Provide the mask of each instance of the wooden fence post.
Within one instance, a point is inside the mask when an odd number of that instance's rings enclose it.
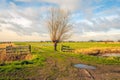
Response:
[[[31,54],[31,45],[29,45],[29,51]]]

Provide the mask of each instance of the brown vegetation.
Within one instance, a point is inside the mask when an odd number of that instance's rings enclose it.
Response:
[[[8,43],[2,43],[0,44],[0,48],[6,48],[6,46],[15,46],[15,44],[10,42]]]
[[[32,55],[30,54],[0,54],[0,62],[11,61],[26,60],[31,60],[32,59]]]
[[[96,55],[110,53],[116,53],[120,54],[120,47],[104,47],[100,48],[93,48],[81,49],[77,49],[73,52],[77,53],[88,54]]]

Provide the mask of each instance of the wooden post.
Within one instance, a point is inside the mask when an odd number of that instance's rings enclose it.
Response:
[[[31,45],[29,45],[29,51],[31,54]]]
[[[61,51],[63,51],[63,45],[61,45]]]

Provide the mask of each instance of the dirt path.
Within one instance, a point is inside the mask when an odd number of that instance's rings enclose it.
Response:
[[[46,63],[47,65],[39,72],[41,73],[39,77],[40,78],[36,77],[36,79],[47,80],[120,80],[120,66],[116,65],[99,65],[95,66],[98,68],[94,70],[84,69],[79,69],[74,67],[73,64],[80,63],[81,63],[80,61],[75,58],[71,57],[69,57],[63,56],[67,58],[63,59],[61,58],[57,59],[59,58],[50,57],[48,58]]]

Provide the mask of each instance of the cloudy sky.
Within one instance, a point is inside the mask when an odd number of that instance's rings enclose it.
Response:
[[[48,13],[49,8],[54,7],[58,7],[63,9],[68,10],[71,12],[71,20],[73,23],[74,24],[73,35],[69,40],[83,41],[92,40],[119,40],[120,38],[120,0],[0,0],[0,41],[31,41],[50,40],[48,33],[46,29],[45,24],[44,22]]]

